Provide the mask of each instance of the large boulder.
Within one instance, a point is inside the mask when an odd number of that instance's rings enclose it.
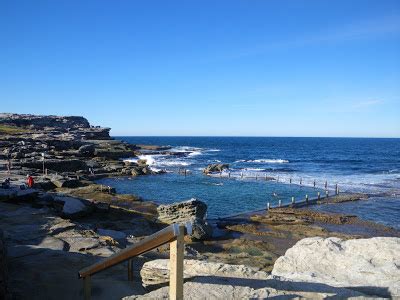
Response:
[[[205,219],[206,214],[207,210],[207,205],[203,202],[194,198],[186,201],[174,203],[167,205],[160,205],[157,209],[159,215],[158,219],[164,223],[170,224],[175,223],[183,222],[196,219]]]
[[[211,237],[212,233],[212,227],[205,221],[207,209],[207,205],[203,202],[199,200],[193,198],[189,200],[168,205],[161,205],[157,208],[158,214],[158,219],[162,222],[167,224],[178,223],[192,222],[193,230],[191,237],[195,239],[202,240]]]
[[[63,196],[55,196],[54,200],[58,206],[61,212],[61,215],[66,218],[73,219],[85,216],[92,212],[93,208],[89,203],[89,202],[78,198]]]
[[[226,169],[229,169],[229,164],[209,164],[203,171],[203,173],[208,174],[210,173],[221,172]]]
[[[367,294],[372,295],[386,297],[400,296],[400,238],[390,237],[377,237],[368,239],[342,240],[334,237],[326,238],[314,237],[304,239],[300,241],[275,262],[272,275],[279,276],[294,281],[300,281],[326,284],[338,287],[349,287]]]
[[[284,281],[268,276],[268,273],[243,265],[233,265],[203,261],[193,260],[184,260],[184,275],[185,279],[184,288],[184,299],[264,299],[268,298],[287,299],[346,299],[352,297],[362,297],[366,295],[350,289],[334,287],[322,284]],[[146,262],[140,272],[144,285],[149,289],[156,288],[161,285],[165,285],[163,287],[141,296],[134,295],[123,298],[124,300],[137,299],[168,299],[169,286],[165,284],[169,281],[169,260],[161,260]]]
[[[51,181],[51,182],[55,187],[62,188],[75,188],[81,186],[82,184],[79,179],[65,178],[58,178]]]

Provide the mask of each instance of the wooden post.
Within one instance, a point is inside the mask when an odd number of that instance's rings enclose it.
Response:
[[[90,300],[91,298],[91,287],[90,278],[91,280],[90,276],[87,276],[83,278],[84,288],[84,299],[86,300]]]
[[[258,180],[258,174],[256,174],[256,180]]]
[[[289,181],[291,185],[292,182],[292,178],[291,177]]]
[[[128,279],[129,281],[133,281],[133,259],[129,259],[128,262]]]
[[[316,181],[314,180],[313,185],[314,189],[316,186]]]
[[[302,185],[302,178],[300,178],[300,185]]]
[[[228,172],[228,178],[232,177],[231,176],[231,172]]]
[[[270,210],[270,202],[268,202],[267,205],[267,210]]]
[[[281,199],[280,201],[279,199],[278,206],[281,207],[282,201],[281,203]]]
[[[327,181],[325,181],[325,189],[327,189]]]
[[[179,233],[176,240],[170,243],[170,273],[169,294],[169,300],[183,300],[183,274],[184,252],[184,225],[179,225]]]
[[[184,174],[186,178],[187,172],[187,171],[188,170],[184,169]]]
[[[241,172],[241,178],[243,178],[243,172]]]
[[[339,194],[339,190],[338,185],[337,183],[335,189],[335,194],[338,195]]]
[[[320,193],[319,191],[317,195],[318,199],[319,201],[320,199]]]

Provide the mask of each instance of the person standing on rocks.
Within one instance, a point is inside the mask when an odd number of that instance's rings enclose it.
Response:
[[[28,174],[27,177],[27,184],[29,188],[32,188],[34,184],[34,180],[32,176]]]

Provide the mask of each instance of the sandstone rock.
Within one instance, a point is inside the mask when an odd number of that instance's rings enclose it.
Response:
[[[199,219],[203,220],[205,217],[207,209],[207,205],[203,202],[194,198],[187,201],[179,202],[168,205],[162,205],[158,206],[157,210],[159,215],[158,219],[162,222],[169,224],[188,221],[189,220]]]
[[[68,218],[72,219],[74,218],[78,218],[86,215],[92,211],[92,208],[84,203],[81,199],[71,197],[59,196],[54,197],[54,201],[62,204],[62,216]]]
[[[36,189],[36,187],[47,191],[55,188],[57,186],[50,180],[40,180],[35,182],[34,186]]]
[[[97,228],[97,233],[102,236],[109,236],[116,240],[119,240],[124,239],[128,236],[123,232],[114,230],[107,229],[103,229],[99,228],[98,230]]]
[[[196,218],[192,222],[192,232],[191,237],[198,240],[204,240],[209,238],[212,237],[213,229],[212,231],[212,226],[208,224],[205,220]]]
[[[55,171],[60,172],[74,172],[80,170],[87,170],[87,166],[85,162],[81,160],[75,159],[49,159],[45,161],[45,168]],[[32,161],[20,162],[21,167],[25,167],[30,168],[42,170],[43,166],[43,161],[41,160],[34,160],[36,161]]]
[[[201,276],[184,283],[184,299],[194,300],[207,299],[265,299],[269,298],[290,300],[295,299],[366,299],[364,294],[344,288],[339,288],[323,285],[299,283],[290,285],[278,282],[276,283],[269,280],[261,280],[249,278],[220,277],[208,276]],[[144,295],[124,297],[123,300],[140,299],[169,299],[169,287],[167,286],[148,293]]]
[[[386,297],[391,296],[400,296],[400,254],[400,238],[388,237],[379,237],[367,239],[363,239],[349,240],[345,241],[334,237],[325,239],[318,237],[302,239],[293,247],[288,250],[285,255],[279,258],[275,263],[272,274],[276,276],[280,276],[290,280],[307,282],[322,283],[338,287],[349,287],[367,294]]]
[[[94,202],[94,207],[96,211],[103,212],[108,212],[110,209],[110,205],[109,203],[101,202]]]
[[[262,279],[267,279],[268,273],[260,271],[256,268],[252,268],[244,265],[233,265],[203,261],[191,259],[184,259],[184,278],[190,278],[198,276],[211,276],[230,277]],[[154,285],[158,285],[169,281],[169,259],[157,259],[145,263],[140,272],[143,284],[146,286]]]
[[[203,171],[203,173],[207,174],[215,172],[221,172],[226,169],[229,169],[229,164],[209,164]]]
[[[46,127],[63,128],[61,129],[74,128],[89,128],[90,126],[89,122],[85,118],[76,116],[47,116],[41,115],[19,114],[14,114],[2,113],[0,116],[0,124],[8,124],[13,125],[19,127],[28,127],[38,129],[43,129]]]
[[[135,177],[141,175],[141,172],[137,169],[135,168],[131,170],[131,175]]]
[[[363,293],[343,288],[339,288],[317,283],[313,283],[282,281],[267,275],[269,274],[243,265],[233,265],[194,260],[184,260],[184,276],[187,280],[184,284],[184,299],[262,299],[275,297],[281,299],[305,298],[310,299],[364,297]],[[145,285],[150,288],[168,282],[169,276],[168,260],[156,260],[154,261],[146,262],[141,270],[141,276]],[[126,300],[133,299],[168,299],[169,286],[166,286],[142,296],[134,296],[122,298]]]
[[[44,248],[52,250],[63,251],[68,251],[69,247],[69,246],[66,242],[61,240],[57,238],[51,237],[46,237],[41,241],[39,245],[36,245],[32,247],[35,248]]]
[[[193,233],[192,233],[191,237],[195,239],[202,240],[206,239],[212,236],[212,228],[205,220],[206,213],[207,209],[207,205],[203,202],[193,198],[193,199],[187,201],[175,203],[168,205],[161,205],[157,208],[158,214],[158,218],[161,222],[169,224],[176,223],[184,223],[189,221],[192,222]]]
[[[37,199],[37,198],[39,194],[38,190],[34,189],[24,189],[22,190],[18,187],[12,186],[11,188],[5,189],[0,188],[0,201],[31,201]]]
[[[64,178],[62,179],[56,179],[51,181],[53,185],[59,188],[72,188],[79,187],[81,184],[79,180],[77,179],[73,179],[67,178],[69,179]]]

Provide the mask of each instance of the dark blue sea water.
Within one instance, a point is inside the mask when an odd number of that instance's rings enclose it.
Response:
[[[130,143],[137,144],[169,145],[173,147],[172,151],[182,155],[173,156],[148,154],[142,157],[155,169],[166,169],[168,173],[163,175],[118,179],[103,179],[103,183],[115,186],[118,192],[137,194],[148,200],[152,200],[161,203],[169,203],[195,197],[209,203],[209,217],[218,217],[238,213],[245,211],[265,208],[269,201],[273,206],[280,200],[284,203],[290,202],[293,195],[296,200],[304,199],[306,193],[310,198],[316,196],[317,192],[325,193],[325,182],[328,182],[328,190],[332,194],[337,183],[341,191],[399,194],[400,188],[400,139],[323,138],[238,137],[117,137]],[[202,174],[202,169],[209,164],[222,162],[230,165],[230,179],[227,172],[211,177]],[[188,176],[177,175],[179,168],[188,169]],[[266,175],[278,179],[274,181],[264,181]],[[395,205],[400,205],[400,200]]]

